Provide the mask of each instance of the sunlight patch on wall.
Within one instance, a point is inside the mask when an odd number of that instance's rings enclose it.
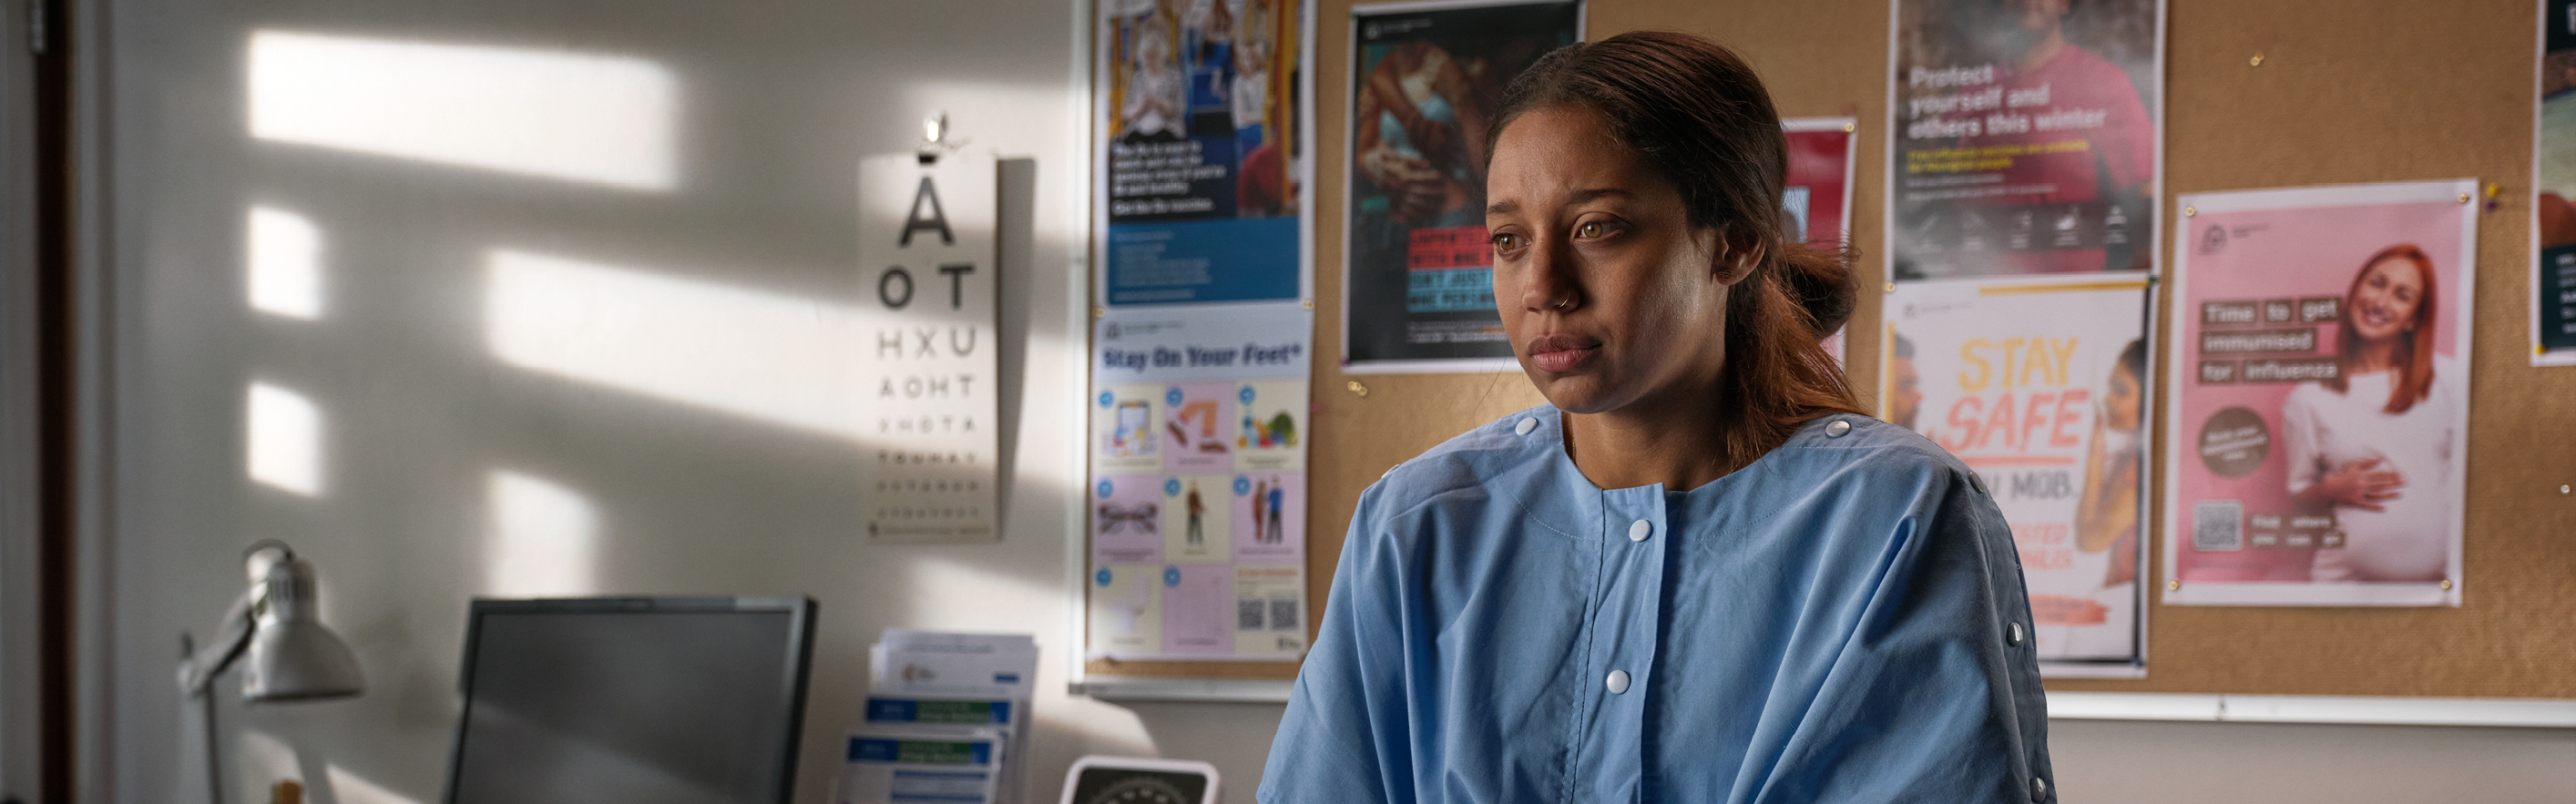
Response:
[[[317,496],[321,493],[322,427],[320,411],[306,396],[268,384],[255,382],[249,386],[246,405],[247,471],[252,480],[304,496]]]
[[[525,48],[408,42],[396,40],[260,30],[248,41],[250,133],[257,138],[633,189],[666,190],[676,185],[675,148],[676,81],[664,66],[640,59]]]
[[[249,210],[246,231],[246,272],[250,306],[260,311],[297,319],[312,320],[320,318],[322,306],[321,271],[321,238],[316,225],[302,215],[266,207],[254,207]]]
[[[772,423],[859,440],[864,403],[858,375],[861,350],[876,347],[875,334],[860,325],[858,308],[526,252],[497,250],[487,262],[485,308],[487,345],[496,356],[511,364]]]
[[[595,508],[582,494],[544,479],[512,471],[497,470],[490,473],[487,492],[489,513],[484,551],[486,594],[507,597],[580,596],[597,592],[596,546],[598,525]]]
[[[328,764],[325,769],[331,791],[338,804],[420,804],[417,800],[396,793],[385,787],[334,764]]]
[[[233,782],[228,793],[234,801],[257,801],[266,799],[271,786],[276,780],[297,778],[300,774],[299,756],[295,749],[279,738],[262,731],[243,730],[236,744],[236,758],[223,777]]]

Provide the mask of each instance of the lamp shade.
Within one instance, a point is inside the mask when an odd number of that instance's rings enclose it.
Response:
[[[255,615],[257,624],[245,658],[242,681],[245,702],[291,701],[355,696],[364,691],[362,670],[348,645],[320,623],[314,613],[316,584],[310,563],[290,556],[267,567],[264,592]]]

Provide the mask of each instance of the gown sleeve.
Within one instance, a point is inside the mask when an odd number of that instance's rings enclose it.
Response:
[[[1384,482],[1364,492],[1343,547],[1316,638],[1302,664],[1255,798],[1263,804],[1314,802],[1408,804],[1417,800],[1412,785],[1416,703],[1406,693],[1406,669],[1420,658],[1416,645],[1425,637],[1408,633],[1407,607],[1418,605],[1403,591],[1408,557],[1385,523]]]
[[[2016,549],[2001,512],[1964,471],[1944,469],[1928,474],[1881,556],[1879,576],[1854,586],[1859,614],[1797,724],[1769,777],[1748,801],[1767,802],[2052,802],[2057,798],[2046,749],[2045,699],[2037,673],[2031,618]]]

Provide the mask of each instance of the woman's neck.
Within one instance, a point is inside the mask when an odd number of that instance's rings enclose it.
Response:
[[[1679,395],[1659,403],[1641,401],[1616,411],[1591,414],[1562,414],[1567,453],[1587,479],[1605,490],[1662,484],[1670,491],[1688,491],[1715,480],[1742,467],[1727,450],[1729,416],[1715,403],[1719,396],[1712,387],[1704,394]]]
[[[2355,352],[2352,368],[2353,373],[2374,373],[2392,370],[2395,366],[2394,352],[2396,339],[2392,337],[2378,340],[2361,342]]]

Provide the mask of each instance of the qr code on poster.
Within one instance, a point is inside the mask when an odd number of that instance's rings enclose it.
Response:
[[[2235,551],[2243,549],[2243,505],[2241,501],[2227,500],[2194,502],[2192,528],[2192,548],[2198,551]]]
[[[1264,631],[1266,601],[1259,599],[1237,599],[1237,631]]]
[[[1270,627],[1274,630],[1290,630],[1300,628],[1298,602],[1295,598],[1276,598],[1269,601]]]

